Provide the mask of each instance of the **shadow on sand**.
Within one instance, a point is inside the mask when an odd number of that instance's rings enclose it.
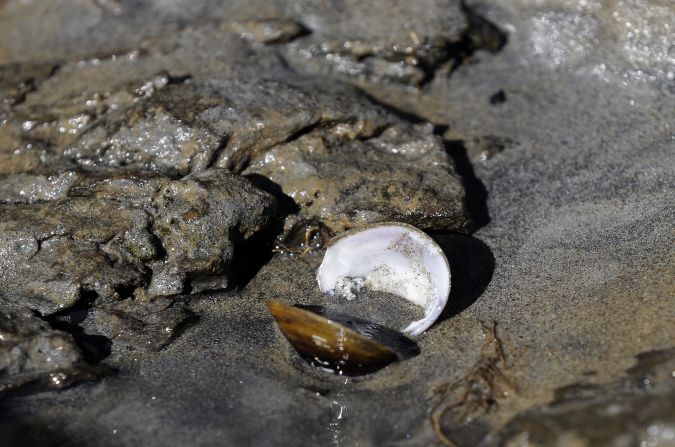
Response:
[[[495,259],[490,249],[482,241],[466,235],[450,233],[437,233],[431,235],[442,248],[449,262],[451,271],[451,290],[447,304],[437,323],[444,321],[460,313],[472,305],[484,292],[492,278],[495,267]]]

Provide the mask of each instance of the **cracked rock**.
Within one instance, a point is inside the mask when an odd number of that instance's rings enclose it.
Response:
[[[0,279],[0,292],[12,300],[17,300],[45,315],[70,307],[78,300],[83,289],[94,290],[104,295],[108,289],[131,283],[139,283],[143,281],[144,272],[132,263],[133,254],[127,247],[134,236],[148,226],[147,213],[113,200],[90,200],[83,198],[70,198],[62,201],[45,202],[32,205],[1,205],[0,210],[0,237],[3,241],[0,251],[0,265],[3,273]]]
[[[236,245],[264,228],[275,213],[275,201],[270,195],[255,188],[246,179],[219,169],[212,169],[180,181],[172,181],[164,177],[149,175],[86,176],[81,174],[66,194],[55,194],[53,200],[31,203],[36,198],[52,198],[39,190],[24,198],[25,203],[0,205],[0,266],[3,274],[0,278],[0,293],[46,315],[68,308],[78,301],[83,291],[94,291],[101,297],[111,297],[117,289],[128,287],[149,287],[150,292],[159,295],[175,295],[187,288],[187,281],[195,281],[197,291],[228,286],[226,275]],[[12,186],[23,187],[21,181],[0,183],[11,198]]]
[[[64,156],[81,165],[98,167],[131,168],[148,171],[157,171],[173,176],[180,176],[206,169],[210,163],[220,143],[220,136],[208,128],[208,123],[201,119],[199,115],[221,104],[221,99],[208,89],[200,89],[193,84],[167,86],[161,91],[144,100],[136,102],[129,108],[120,112],[106,115],[97,126],[87,130],[71,145],[64,149]]]
[[[190,280],[194,292],[212,289],[225,289],[229,284],[224,274],[234,255],[235,244],[251,237],[269,223],[269,216],[274,215],[276,204],[270,195],[256,188],[246,179],[218,168],[189,176],[182,180],[169,183],[159,190],[153,201],[154,232],[161,240],[167,257],[158,264],[153,264],[153,276],[149,289],[150,295],[171,295],[183,292],[185,281]]]
[[[86,320],[84,325],[88,331],[108,337],[118,349],[130,349],[146,351],[158,351],[173,341],[185,327],[196,320],[197,316],[187,307],[183,303],[168,299],[149,298],[142,289],[138,289],[132,298],[117,300],[99,300],[91,311],[91,317]]]

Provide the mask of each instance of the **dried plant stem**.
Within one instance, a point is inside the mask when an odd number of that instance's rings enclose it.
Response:
[[[442,427],[442,420],[448,413],[462,411],[455,415],[455,421],[463,421],[472,416],[487,413],[495,408],[499,399],[505,397],[508,391],[515,392],[517,387],[506,375],[502,370],[507,367],[507,360],[502,342],[497,333],[497,323],[493,321],[491,325],[481,322],[482,329],[486,339],[481,348],[479,359],[467,374],[451,382],[445,382],[435,389],[432,398],[435,402],[429,413],[429,418],[437,438],[447,447],[457,447],[455,443],[448,438]],[[454,401],[450,398],[459,395]]]

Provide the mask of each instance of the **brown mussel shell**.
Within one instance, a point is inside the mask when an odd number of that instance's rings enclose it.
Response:
[[[302,308],[288,305],[276,300],[272,300],[267,303],[271,313],[284,335],[295,349],[304,357],[316,364],[333,369],[339,373],[351,375],[366,374],[378,370],[397,359],[397,355],[394,350],[339,323]]]

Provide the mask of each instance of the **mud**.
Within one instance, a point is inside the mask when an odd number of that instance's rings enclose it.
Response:
[[[325,306],[330,310],[334,310],[379,324],[396,330],[401,331],[405,328],[412,322],[423,318],[424,314],[423,308],[405,299],[389,293],[369,290],[363,287],[353,300],[348,300],[343,297],[329,296],[325,298]]]

